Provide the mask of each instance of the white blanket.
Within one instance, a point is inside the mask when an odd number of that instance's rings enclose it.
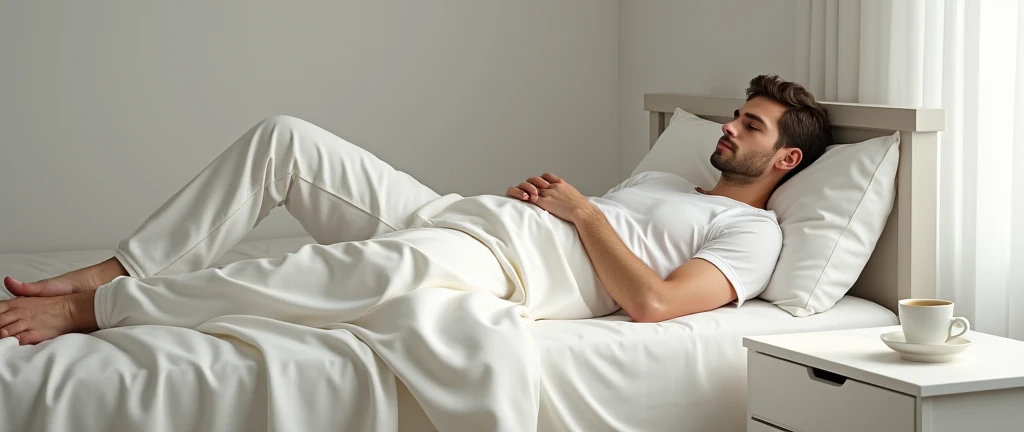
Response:
[[[195,330],[215,337],[197,337],[192,330],[145,326],[109,329],[87,335],[67,335],[34,347],[20,347],[10,338],[0,341],[0,426],[4,430],[68,429],[93,430],[398,430],[396,377],[404,383],[438,430],[536,430],[540,396],[539,361],[525,323],[536,317],[587,318],[591,313],[572,276],[573,263],[563,255],[557,239],[565,239],[564,226],[552,222],[553,217],[533,207],[498,197],[477,197],[458,201],[439,214],[421,213],[423,224],[465,230],[492,248],[518,286],[511,302],[486,293],[431,288],[421,289],[388,301],[355,321],[310,328],[252,316],[223,316],[198,325]],[[118,371],[135,369],[146,373],[124,375]]]
[[[468,293],[442,289],[424,289],[391,301],[352,324],[338,324],[328,329],[316,329],[250,316],[228,316],[209,321],[195,330],[158,326],[140,326],[101,330],[90,335],[72,334],[35,346],[19,346],[12,337],[0,341],[0,430],[169,430],[397,430],[396,375],[405,383],[438,430],[530,430],[535,428],[539,396],[537,360],[518,307],[484,293]]]

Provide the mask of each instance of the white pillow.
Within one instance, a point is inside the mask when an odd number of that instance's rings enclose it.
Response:
[[[670,120],[669,125],[659,138],[655,145],[634,170],[632,175],[650,171],[657,171],[675,173],[692,183],[705,189],[711,189],[717,182],[721,173],[711,165],[710,158],[716,147],[718,140],[723,136],[722,125],[704,119],[678,108]]]
[[[870,257],[892,208],[895,196],[895,178],[899,154],[899,134],[872,139],[859,143],[830,146],[822,157],[778,188],[768,202],[768,209],[776,212],[783,232],[783,247],[772,278],[760,297],[797,316],[807,316],[830,309],[851,288]],[[721,174],[710,164],[710,156],[721,133],[721,124],[702,119],[678,108],[670,123],[651,151],[633,173],[655,170],[675,173],[706,189],[712,188]]]
[[[854,144],[833,145],[815,162],[779,187],[769,200],[768,208],[777,212],[783,232],[783,249],[772,278],[760,296],[796,316],[807,316],[827,310],[845,295],[856,281],[867,262],[881,234],[894,203],[896,174],[899,156],[899,133]]]

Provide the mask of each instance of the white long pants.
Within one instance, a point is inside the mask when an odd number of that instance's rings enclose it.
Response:
[[[490,249],[464,232],[440,228],[411,228],[417,209],[443,198],[405,173],[396,170],[368,152],[316,126],[296,118],[279,116],[264,120],[248,131],[149,217],[133,234],[121,242],[114,255],[133,277],[119,277],[96,290],[95,311],[100,328],[129,325],[156,324],[192,327],[222,315],[254,315],[310,326],[351,321],[390,298],[424,287],[440,287],[461,290],[485,290],[506,299],[515,288]],[[206,267],[232,247],[276,207],[283,205],[317,242],[283,257],[241,261],[218,268]]]

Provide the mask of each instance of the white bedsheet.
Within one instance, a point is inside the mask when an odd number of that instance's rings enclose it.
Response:
[[[746,402],[746,356],[741,344],[742,336],[892,325],[898,322],[893,314],[879,305],[848,296],[830,311],[807,318],[796,318],[770,304],[753,299],[738,309],[733,306],[657,324],[634,324],[622,315],[575,321],[539,321],[528,324],[541,364],[539,430],[744,430]],[[114,359],[119,369],[107,371],[109,379],[129,388],[132,378],[150,374],[165,380],[147,400],[137,401],[137,409],[162,398],[168,407],[180,406],[176,413],[185,413],[193,395],[174,394],[175,388],[197,388],[216,384],[214,391],[244,394],[243,400],[257,401],[274,395],[251,393],[262,387],[260,365],[242,346],[190,330],[148,327],[127,328],[118,336],[126,346],[162,346],[161,353],[151,352],[152,359],[174,359],[154,370],[145,359],[128,358],[111,345],[83,335],[72,336],[80,346],[72,356],[47,355],[53,370],[81,367],[103,368],[101,364],[89,364],[90,360]],[[10,275],[26,280],[36,280],[106,259],[111,255],[107,250],[32,254],[0,254],[0,276]],[[308,236],[242,243],[216,262],[215,266],[242,259],[279,256],[312,241]],[[399,428],[406,431],[430,430],[424,413],[399,381]],[[237,412],[236,425],[261,427],[267,423],[266,413],[252,412],[249,406],[225,407],[219,409]],[[329,350],[294,350],[294,359],[283,359],[312,367],[325,364],[332,354]],[[132,407],[132,400],[110,401],[105,406]],[[209,358],[189,357],[190,352],[215,353]],[[332,374],[325,373],[324,385],[330,385]],[[106,379],[85,385],[102,385]],[[10,295],[0,289],[0,299]]]
[[[879,326],[897,324],[897,319],[892,312],[872,302],[848,296],[827,312],[804,318],[797,318],[769,303],[759,300],[747,301],[740,309],[732,305],[712,311],[654,324],[633,323],[621,315],[578,321],[537,321],[530,328],[542,362],[540,430],[602,430],[743,431],[746,426],[746,354],[741,342],[743,336],[803,332]]]

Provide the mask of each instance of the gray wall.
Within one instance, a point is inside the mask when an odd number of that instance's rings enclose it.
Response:
[[[112,247],[254,122],[274,114],[289,114],[310,120],[366,148],[441,193],[503,193],[507,186],[548,170],[558,173],[588,194],[601,194],[618,181],[618,2],[614,0],[504,1],[451,0],[190,2],[95,1],[0,2],[0,253]],[[301,227],[280,207],[248,239],[302,234]]]
[[[761,73],[776,73],[791,80],[795,79],[795,17],[797,0],[722,0],[708,1],[650,0],[640,1],[622,0],[619,9],[619,120],[620,142],[619,175],[625,179],[645,155],[649,147],[648,133],[649,121],[641,103],[645,92],[677,92],[742,97],[750,79]],[[708,156],[713,152],[714,143],[709,143]]]
[[[586,194],[599,195],[628,175],[647,150],[647,118],[642,109],[642,93],[666,91],[739,96],[752,76],[770,71],[792,78],[795,68],[795,0],[545,0],[482,2],[473,0],[291,1],[206,2],[193,0],[141,5],[134,2],[0,2],[0,205],[0,253],[111,247],[253,123],[272,114],[289,114],[308,119],[364,147],[442,193],[500,193],[523,177],[549,170],[561,174]],[[280,208],[250,235],[250,239],[302,234],[301,228]]]

